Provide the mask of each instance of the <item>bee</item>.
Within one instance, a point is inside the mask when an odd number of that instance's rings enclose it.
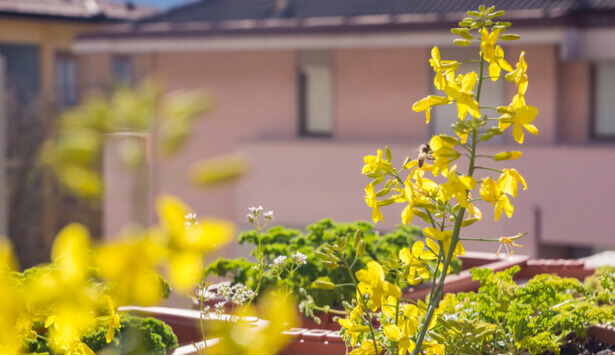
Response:
[[[435,159],[433,157],[433,152],[429,144],[422,144],[418,149],[419,152],[418,157],[418,165],[421,169],[424,164],[425,159],[431,160]]]

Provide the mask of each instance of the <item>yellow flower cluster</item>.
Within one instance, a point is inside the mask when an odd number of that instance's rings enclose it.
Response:
[[[52,264],[34,270],[20,280],[15,273],[16,265],[10,242],[4,238],[0,238],[0,330],[0,353],[21,353],[23,337],[44,337],[39,332],[48,331],[49,345],[54,353],[73,354],[90,354],[94,353],[80,340],[86,331],[97,324],[107,326],[106,342],[110,343],[120,322],[116,306],[132,303],[151,306],[162,298],[162,286],[157,272],[167,271],[171,285],[181,293],[191,287],[200,274],[203,253],[218,248],[231,241],[234,233],[233,225],[227,222],[214,220],[205,220],[189,228],[184,227],[185,215],[190,212],[189,208],[176,198],[163,196],[158,202],[160,225],[147,230],[133,228],[125,231],[109,243],[99,246],[92,246],[88,230],[80,224],[70,224],[59,233],[54,242],[51,255]]]
[[[360,304],[348,311],[348,318],[340,322],[350,339],[355,354],[377,353],[384,349],[388,352],[404,354],[410,352],[444,353],[444,347],[429,336],[428,330],[433,326],[444,303],[437,309],[438,301],[442,298],[444,281],[454,257],[466,253],[461,240],[475,240],[499,242],[507,249],[521,246],[512,242],[526,234],[496,239],[465,238],[460,235],[461,229],[482,219],[482,213],[476,205],[481,201],[493,204],[496,221],[504,213],[510,218],[514,210],[509,197],[516,198],[519,184],[527,189],[526,181],[516,169],[496,169],[478,163],[485,158],[497,161],[519,159],[523,154],[518,151],[507,151],[492,155],[479,155],[476,148],[479,142],[486,141],[512,127],[512,135],[519,144],[524,143],[524,130],[536,136],[538,130],[533,123],[539,111],[526,103],[525,96],[528,86],[527,65],[523,51],[514,69],[506,60],[504,50],[497,42],[519,39],[519,35],[503,34],[511,24],[496,20],[505,13],[482,5],[478,11],[468,11],[469,17],[462,20],[451,32],[463,37],[454,41],[455,45],[466,46],[475,43],[480,45],[479,58],[464,62],[442,59],[438,47],[432,47],[429,62],[435,73],[434,86],[441,93],[427,96],[412,105],[414,112],[425,112],[426,122],[430,123],[432,107],[456,104],[457,121],[451,126],[457,137],[442,134],[435,135],[426,143],[420,146],[417,159],[407,157],[399,170],[393,167],[391,150],[378,151],[376,156],[365,156],[362,174],[373,180],[365,186],[365,201],[372,210],[372,218],[375,223],[383,220],[382,207],[397,203],[406,204],[400,216],[403,224],[409,224],[416,215],[429,225],[422,230],[427,240],[400,250],[398,256],[384,264],[395,277],[397,283],[402,276],[413,286],[430,278],[430,268],[433,273],[432,288],[429,303],[402,304],[394,287],[388,285],[381,267],[376,263],[356,273],[360,281],[357,298],[368,297],[364,309]],[[497,107],[481,106],[480,96],[485,84],[501,79],[516,83],[517,91],[509,105]],[[382,330],[375,331],[362,315],[381,307]],[[460,72],[467,62],[479,63],[479,71]],[[475,178],[479,170],[500,173],[497,179],[487,176]],[[467,175],[460,173],[458,167],[468,167]],[[465,157],[470,161],[460,163]]]

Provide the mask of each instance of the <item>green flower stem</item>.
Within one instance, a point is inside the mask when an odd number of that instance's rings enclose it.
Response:
[[[397,298],[395,308],[395,326],[399,325],[399,316],[400,302],[399,298]],[[395,274],[395,285],[399,285],[399,271],[400,270],[396,269]],[[395,349],[395,354],[399,354],[399,346],[397,343]]]
[[[479,241],[496,242],[500,242],[500,239],[484,238],[464,237],[463,237],[459,239],[465,241]],[[521,233],[514,236],[507,237],[514,241],[522,237],[527,235],[529,233],[525,232],[527,233]]]
[[[345,316],[348,314],[346,313],[348,312],[335,309],[326,308],[317,306],[316,305],[312,307],[315,310],[327,313]]]
[[[443,291],[444,283],[450,263],[451,263],[456,246],[459,241],[459,237],[462,221],[464,217],[466,209],[462,207],[457,215],[455,215],[455,223],[450,245],[448,252],[444,261],[442,272],[439,279],[437,287],[434,293],[433,299],[429,301],[429,306],[413,351],[413,355],[417,355],[420,351],[430,323],[436,308],[436,306],[439,302]],[[475,169],[475,162],[477,138],[477,128],[472,131],[472,143],[470,152],[471,156],[468,176],[472,177]],[[484,59],[481,53],[480,64],[480,73],[477,91],[477,102],[480,102],[480,97],[483,79]]]
[[[258,283],[253,295],[250,299],[246,305],[246,308],[250,306],[256,296],[258,295],[262,281],[265,267],[264,266],[264,257],[262,252],[261,241],[261,231],[262,229],[259,221],[257,216],[255,219],[257,226],[257,239],[258,243],[257,258],[259,262],[259,276]]]
[[[475,169],[480,169],[492,171],[497,172],[501,174],[502,172],[502,171],[497,169],[486,167],[480,166],[476,166]]]

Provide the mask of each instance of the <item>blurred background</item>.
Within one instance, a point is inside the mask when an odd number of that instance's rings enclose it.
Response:
[[[153,198],[162,192],[177,195],[188,203],[200,217],[215,216],[234,220],[242,230],[250,227],[245,221],[248,207],[260,205],[275,212],[275,223],[301,229],[327,216],[339,222],[371,219],[371,210],[364,201],[363,157],[389,145],[398,167],[435,133],[449,132],[456,113],[434,109],[431,124],[425,125],[424,114],[411,112],[412,103],[433,92],[433,73],[427,62],[433,45],[439,46],[443,58],[461,60],[478,56],[477,48],[454,47],[449,29],[480,4],[476,1],[412,0],[147,0],[129,2],[100,0],[0,0],[0,95],[0,232],[14,240],[23,268],[46,260],[55,234],[71,220],[87,224],[95,237],[114,236],[132,219],[146,225],[154,223]],[[570,0],[490,0],[483,3],[507,12],[505,19],[514,23],[510,33],[519,33],[523,39],[503,44],[507,59],[513,66],[524,49],[530,78],[526,101],[540,110],[535,123],[541,134],[527,138],[521,148],[507,134],[482,145],[483,154],[520,149],[525,156],[508,164],[523,173],[530,187],[516,197],[514,218],[493,221],[493,207],[482,205],[483,221],[462,232],[466,236],[495,238],[529,231],[517,253],[546,257],[580,257],[615,247],[613,210],[615,158],[615,2]],[[122,137],[109,137],[100,166],[106,185],[105,197],[97,202],[79,200],[61,188],[39,158],[44,140],[54,135],[54,122],[60,113],[79,104],[90,92],[110,92],[119,85],[135,85],[148,77],[157,79],[167,93],[197,89],[211,94],[215,108],[194,126],[185,148],[170,160],[148,155],[146,180],[139,182],[115,155]],[[197,160],[237,151],[245,152],[250,162],[250,169],[241,179],[205,190],[191,185],[186,175],[191,164]],[[487,83],[486,102],[492,106],[508,105],[516,90],[513,82]],[[142,183],[151,208],[134,216],[131,212],[131,188]],[[376,227],[385,232],[400,223],[401,207],[383,207],[385,222]],[[467,249],[495,252],[496,245],[466,244]],[[224,253],[234,255],[246,253],[233,246]],[[145,147],[150,133],[141,133]]]

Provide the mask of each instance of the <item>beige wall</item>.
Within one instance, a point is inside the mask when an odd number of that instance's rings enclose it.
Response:
[[[176,194],[187,201],[200,216],[213,215],[235,219],[243,229],[248,227],[244,220],[248,206],[259,205],[275,211],[276,222],[300,228],[327,216],[339,221],[370,220],[370,209],[365,205],[363,188],[368,180],[360,174],[364,156],[390,145],[397,165],[401,164],[407,155],[416,156],[416,147],[428,140],[428,130],[423,113],[413,113],[410,108],[413,102],[428,94],[430,86],[427,48],[400,48],[396,49],[353,49],[333,51],[334,94],[334,137],[329,139],[297,138],[296,85],[296,54],[291,51],[210,52],[149,54],[140,59],[157,76],[164,81],[168,92],[179,90],[206,90],[215,96],[215,109],[195,125],[192,138],[181,153],[172,159],[155,161],[155,192]],[[541,131],[539,136],[526,135],[526,144],[518,147],[509,136],[501,145],[484,145],[482,153],[491,154],[504,150],[521,149],[524,153],[523,159],[507,164],[518,168],[527,179],[530,189],[519,193],[514,218],[493,222],[492,206],[483,205],[484,222],[464,231],[465,236],[499,237],[528,231],[523,253],[535,254],[538,244],[589,245],[615,247],[610,235],[614,226],[609,221],[610,199],[615,193],[610,187],[611,166],[597,162],[615,162],[615,150],[607,146],[566,146],[561,143],[587,143],[589,120],[589,68],[585,63],[560,63],[556,45],[524,45],[530,83],[526,96],[528,103],[540,109],[535,123]],[[195,160],[239,149],[246,152],[251,159],[251,170],[241,181],[214,190],[196,189],[187,182],[186,172]],[[122,204],[122,190],[107,193],[109,202],[105,223],[107,230],[119,225],[127,215],[120,209],[113,209],[114,204]],[[400,222],[401,206],[383,208],[386,223],[378,228],[390,229]],[[513,66],[517,62],[521,48],[508,45],[507,58]],[[471,249],[494,251],[497,246],[468,243]],[[507,90],[508,101],[515,94],[516,89],[511,82]],[[107,179],[121,179],[110,171]]]
[[[428,57],[427,48],[409,48],[407,49],[364,49],[340,50],[335,52],[335,130],[334,137],[341,139],[380,139],[384,138],[394,141],[405,140],[409,138],[422,139],[427,136],[428,128],[423,118],[424,113],[415,113],[410,110],[413,102],[425,96],[428,89],[429,73],[425,65]]]

